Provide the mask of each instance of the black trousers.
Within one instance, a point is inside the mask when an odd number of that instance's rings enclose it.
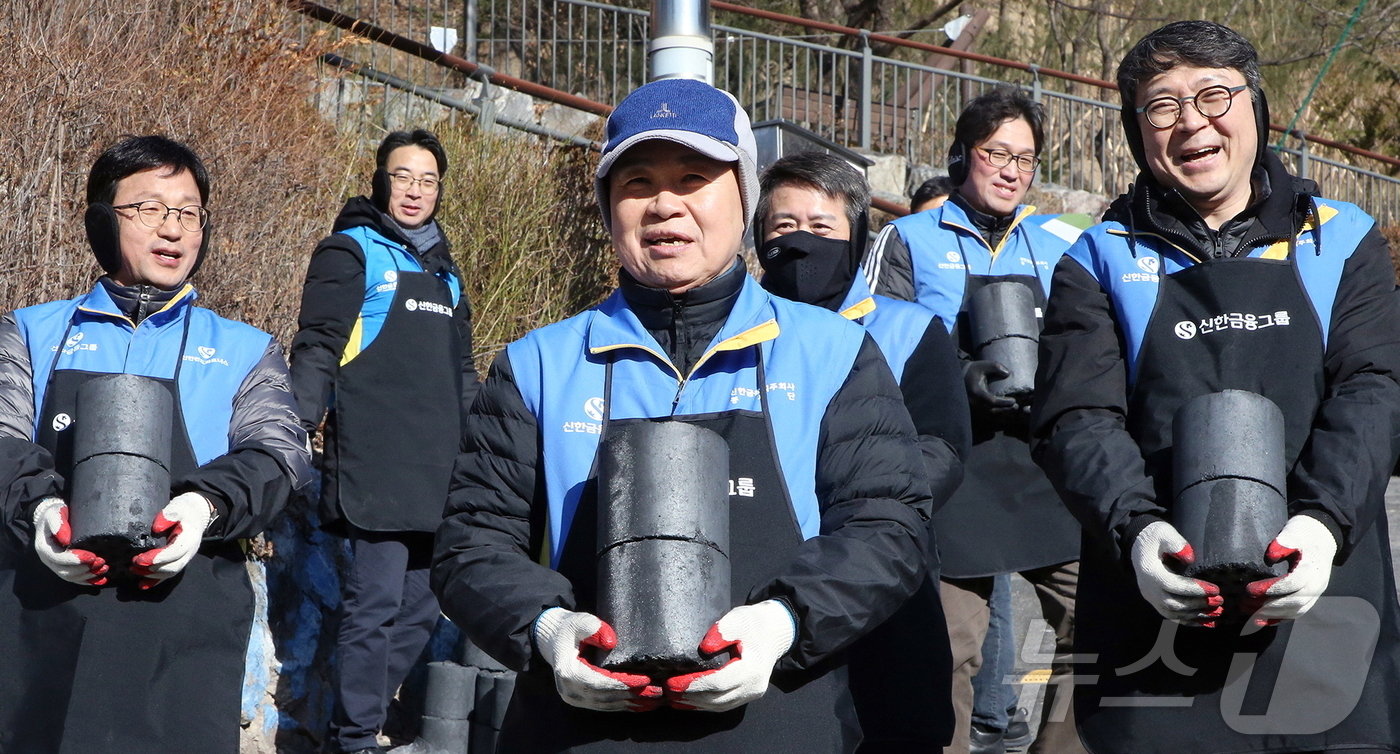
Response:
[[[332,735],[338,751],[353,751],[376,745],[376,735],[383,726],[389,704],[429,639],[440,612],[428,582],[432,540],[431,534],[366,532],[351,529],[353,563],[343,585],[337,651],[336,703],[332,716]]]

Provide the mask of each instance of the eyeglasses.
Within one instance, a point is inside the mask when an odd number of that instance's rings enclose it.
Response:
[[[394,188],[401,191],[407,191],[411,185],[417,184],[424,194],[434,194],[439,190],[440,182],[437,178],[430,176],[415,178],[407,173],[390,173],[389,177]]]
[[[210,213],[206,208],[196,205],[189,205],[177,208],[171,207],[157,200],[148,200],[140,202],[120,205],[115,205],[112,209],[136,209],[136,216],[147,228],[160,228],[171,213],[175,213],[180,227],[189,232],[198,232],[208,224]]]
[[[1229,111],[1235,94],[1246,89],[1247,85],[1229,87],[1222,85],[1213,85],[1200,90],[1193,96],[1179,98],[1168,96],[1153,99],[1143,106],[1135,109],[1135,112],[1145,114],[1148,121],[1154,128],[1163,129],[1174,126],[1179,120],[1185,103],[1190,101],[1201,116],[1212,119],[1221,117]]]
[[[1031,154],[1014,155],[1006,150],[996,149],[985,149],[977,146],[978,151],[982,152],[991,166],[999,168],[1005,167],[1013,161],[1016,163],[1017,168],[1020,172],[1029,173],[1035,172],[1041,159]]]

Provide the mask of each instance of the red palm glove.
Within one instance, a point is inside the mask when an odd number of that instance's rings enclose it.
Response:
[[[1284,576],[1252,582],[1246,586],[1248,593],[1258,606],[1253,618],[1257,625],[1264,626],[1298,618],[1312,608],[1327,588],[1338,544],[1331,531],[1313,516],[1296,515],[1291,517],[1266,550],[1266,561],[1272,564],[1288,560],[1290,570]]]
[[[1215,620],[1223,614],[1223,598],[1217,585],[1206,581],[1190,578],[1181,573],[1182,568],[1194,561],[1194,550],[1176,528],[1166,521],[1155,521],[1142,529],[1132,545],[1131,559],[1140,593],[1149,604],[1163,617],[1176,623],[1189,626],[1215,627]]]
[[[154,548],[138,554],[132,560],[129,572],[144,577],[140,583],[141,590],[149,589],[181,572],[198,551],[205,532],[213,516],[213,508],[207,498],[196,492],[186,492],[175,497],[158,513],[151,530],[156,534],[168,536],[165,547]]]
[[[546,610],[537,617],[534,624],[535,643],[541,655],[553,668],[556,688],[562,699],[572,706],[599,711],[626,711],[639,712],[654,709],[662,702],[662,691],[648,676],[609,671],[595,665],[582,656],[582,647],[589,646],[610,650],[617,646],[616,633],[611,626],[592,614],[555,607]]]
[[[766,692],[774,665],[791,646],[796,636],[796,621],[788,607],[778,600],[767,600],[756,604],[739,606],[731,610],[711,627],[699,646],[702,653],[712,655],[725,650],[733,652],[735,656],[720,668],[674,677],[666,681],[667,695],[673,707],[718,712],[730,710],[758,699]]]
[[[88,550],[71,549],[71,532],[68,508],[61,498],[51,497],[43,500],[36,506],[33,516],[35,535],[35,551],[41,561],[60,578],[75,584],[101,586],[106,584],[109,567],[103,558]]]

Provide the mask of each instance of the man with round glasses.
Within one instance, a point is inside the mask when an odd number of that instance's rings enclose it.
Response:
[[[1292,176],[1267,145],[1269,116],[1255,48],[1233,29],[1203,20],[1164,25],[1137,42],[1117,68],[1123,127],[1141,173],[1096,227],[1085,232],[1057,266],[1042,339],[1034,424],[1036,456],[1086,529],[1075,648],[1083,685],[1075,686],[1075,713],[1084,742],[1095,752],[1232,754],[1335,751],[1400,752],[1400,619],[1383,503],[1400,427],[1400,313],[1388,248],[1373,219],[1354,205],[1321,197],[1314,182]],[[1209,528],[1187,541],[1174,494],[1179,439],[1173,429],[1179,406],[1222,390],[1255,392],[1278,406],[1283,448],[1264,447],[1261,431],[1243,434],[1229,456],[1258,459],[1272,453],[1287,476],[1278,500],[1280,522],[1259,557],[1276,572],[1231,588],[1190,569],[1211,545],[1246,526],[1226,496],[1211,503]],[[1223,431],[1241,431],[1241,423],[1216,418]]]
[[[0,557],[0,634],[9,638],[0,658],[0,750],[22,752],[168,751],[237,752],[240,700],[254,603],[241,541],[262,531],[310,475],[306,436],[296,422],[281,348],[270,335],[193,305],[196,290],[188,281],[209,254],[209,181],[201,160],[186,146],[159,136],[128,137],[101,153],[88,174],[86,228],[90,246],[105,274],[84,296],[20,309],[0,318],[0,457],[5,459]],[[136,554],[127,568],[75,544],[67,506],[74,491],[75,434],[84,422],[100,421],[77,396],[83,387],[114,373],[137,375],[159,382],[174,398],[168,427],[149,429],[153,434],[169,431],[170,498],[149,525],[161,546]]]
[[[971,411],[973,445],[967,457],[963,482],[949,502],[934,515],[943,564],[941,594],[948,623],[954,663],[954,706],[958,726],[948,752],[1001,753],[1006,722],[1000,715],[988,720],[973,707],[973,680],[982,665],[982,648],[990,620],[989,605],[998,576],[1019,572],[1034,586],[1044,614],[1057,636],[1056,680],[1050,684],[1033,752],[1076,752],[1079,746],[1072,722],[1065,720],[1053,699],[1071,669],[1067,663],[1077,571],[1079,529],[1042,472],[1030,459],[1027,422],[1030,394],[1009,397],[995,392],[990,383],[1010,375],[1004,363],[978,358],[973,337],[973,299],[981,289],[1000,284],[1022,285],[1033,310],[1024,315],[1038,321],[1050,284],[1050,274],[1069,243],[1032,220],[1033,207],[1021,204],[1033,180],[1043,143],[1041,107],[1015,90],[1000,88],[973,99],[958,117],[947,163],[956,191],[941,207],[897,219],[883,230],[865,259],[865,271],[874,293],[923,304],[949,326],[958,343]],[[984,679],[999,687],[1003,678]]]
[[[291,375],[302,426],[313,435],[325,417],[321,510],[323,521],[348,534],[354,559],[345,579],[338,636],[337,699],[331,718],[334,751],[375,751],[395,693],[429,639],[440,612],[427,580],[433,534],[440,522],[460,433],[460,423],[479,389],[472,358],[470,307],[461,276],[436,217],[448,156],[434,133],[421,130],[391,132],[378,147],[371,195],[351,198],[309,261],[297,332],[291,350]]]

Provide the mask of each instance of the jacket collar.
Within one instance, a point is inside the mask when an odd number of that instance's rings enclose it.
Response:
[[[743,272],[743,283],[731,311],[707,350],[692,369],[692,374],[714,353],[742,348],[776,338],[779,333],[772,296],[747,274]],[[585,342],[590,355],[622,349],[641,349],[677,371],[661,347],[631,309],[620,290],[616,290],[599,305],[588,321]]]
[[[837,310],[844,317],[849,320],[857,321],[874,311],[876,306],[872,293],[862,273],[858,270],[851,287]]]
[[[1012,215],[1012,219],[995,248],[990,246],[973,221],[959,205],[952,201],[947,201],[937,210],[939,225],[969,233],[978,239],[994,256],[1000,252],[1020,224],[1036,210],[1033,205],[1018,205]]]
[[[1272,151],[1266,151],[1254,168],[1251,178],[1256,196],[1248,208],[1222,225],[1218,232],[1241,234],[1237,248],[1247,249],[1263,242],[1274,242],[1295,236],[1309,216],[1308,197],[1316,193],[1316,183],[1293,177]],[[1119,197],[1103,218],[1122,222],[1133,233],[1152,233],[1171,240],[1175,245],[1194,252],[1209,250],[1213,233],[1195,210],[1176,192],[1161,185],[1148,172],[1140,173],[1130,193]]]
[[[103,285],[98,283],[86,294],[78,300],[78,309],[86,314],[115,319],[131,324],[131,320],[124,314]],[[172,298],[160,309],[149,314],[146,319],[154,325],[161,325],[176,317],[199,296],[191,283],[184,283],[179,293]]]

